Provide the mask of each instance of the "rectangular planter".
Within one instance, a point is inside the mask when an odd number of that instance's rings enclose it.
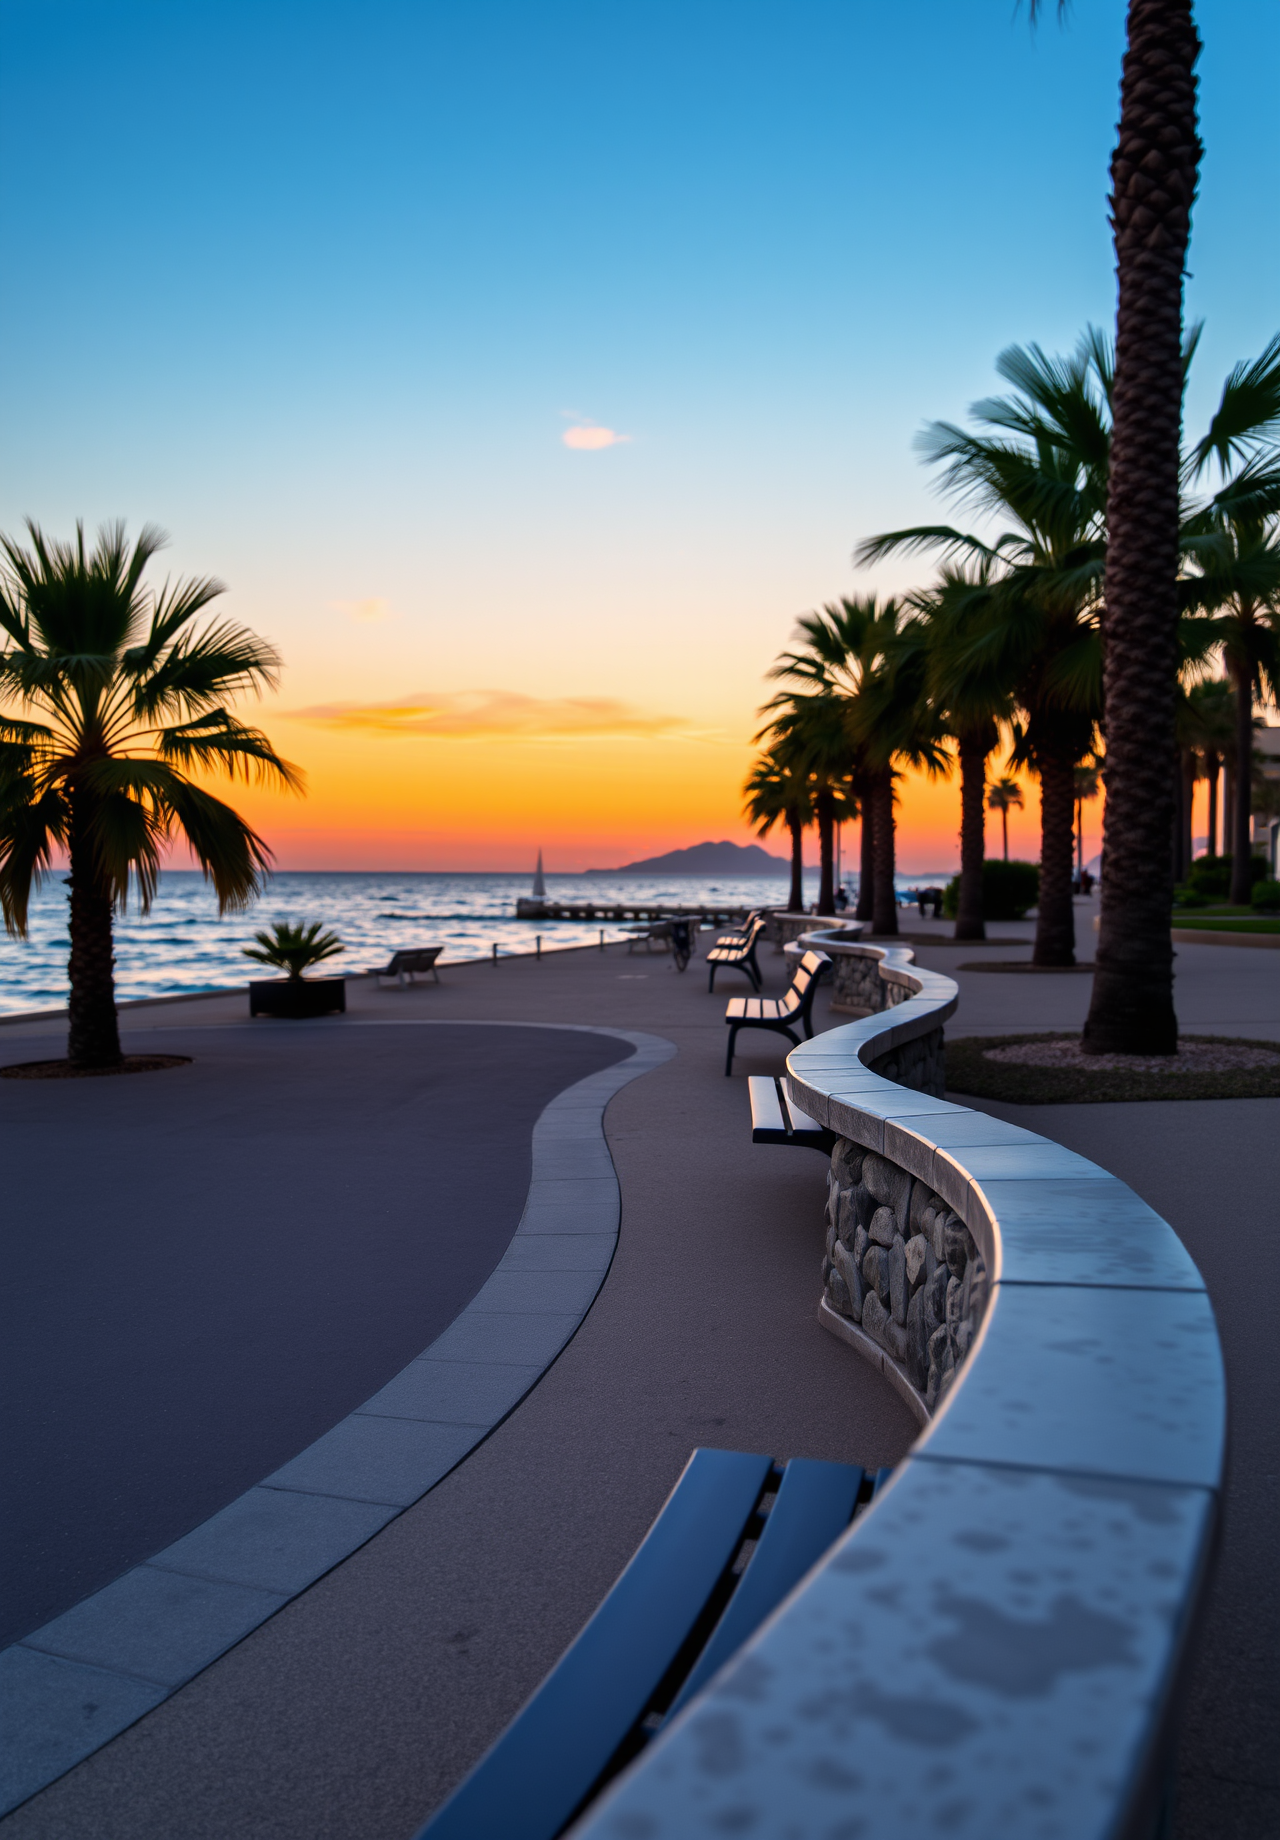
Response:
[[[320,978],[251,980],[248,985],[250,1015],[290,1019],[304,1019],[345,1012],[345,977],[324,977]]]

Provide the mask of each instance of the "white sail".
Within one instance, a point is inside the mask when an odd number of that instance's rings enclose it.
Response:
[[[531,894],[535,898],[545,898],[546,892],[543,865],[543,853],[539,848]]]

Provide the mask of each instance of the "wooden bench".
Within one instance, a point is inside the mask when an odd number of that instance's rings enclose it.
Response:
[[[716,944],[708,951],[707,960],[710,968],[709,991],[713,991],[717,969],[742,969],[758,992],[763,980],[756,960],[756,949],[768,923],[763,916],[758,914],[751,920],[743,934],[718,938]]]
[[[748,1082],[752,1121],[752,1142],[758,1144],[777,1144],[815,1149],[829,1156],[838,1138],[835,1134],[798,1109],[788,1098],[779,1079],[772,1076],[750,1076]]]
[[[430,974],[435,982],[439,983],[436,962],[444,948],[440,945],[429,947],[396,951],[387,967],[375,969],[372,974],[377,980],[393,977],[401,984],[417,975]]]
[[[766,999],[761,997],[732,999],[728,1005],[725,1019],[730,1031],[726,1059],[725,1074],[731,1073],[738,1033],[744,1029],[763,1029],[782,1034],[797,1046],[803,1038],[795,1031],[802,1026],[806,1037],[813,1036],[812,1007],[820,977],[832,962],[825,953],[810,949],[804,953],[786,993],[779,999]]]
[[[856,1466],[799,1459],[781,1465],[764,1456],[698,1448],[645,1539],[597,1612],[521,1712],[418,1835],[425,1840],[552,1840],[747,1641],[870,1501],[889,1472],[874,1475]]]

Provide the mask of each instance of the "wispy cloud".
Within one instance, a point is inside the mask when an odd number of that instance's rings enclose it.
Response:
[[[423,692],[384,702],[324,704],[287,712],[295,719],[334,730],[398,737],[462,740],[499,739],[537,741],[563,741],[589,739],[709,739],[708,731],[699,731],[684,718],[645,711],[617,699],[605,697],[539,698],[501,690],[475,690],[434,694]]]
[[[564,430],[561,437],[564,445],[577,451],[595,451],[630,442],[631,436],[601,425],[575,411],[561,411],[562,417],[575,425]]]
[[[332,610],[346,614],[349,618],[358,623],[381,623],[395,616],[387,599],[376,597],[372,597],[360,600],[341,600],[328,603]]]

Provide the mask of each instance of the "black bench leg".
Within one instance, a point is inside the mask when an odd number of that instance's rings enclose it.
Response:
[[[726,1060],[725,1071],[726,1076],[730,1076],[735,1050],[736,1038],[738,1031],[737,1025],[731,1023],[730,1028]]]
[[[709,985],[708,984],[709,993],[714,993],[714,985],[715,975],[717,967],[714,964],[710,966]]]

